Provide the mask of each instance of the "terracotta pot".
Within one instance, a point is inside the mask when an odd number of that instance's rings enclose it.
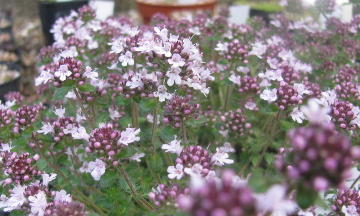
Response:
[[[164,4],[146,3],[140,0],[136,0],[138,8],[138,10],[143,17],[143,20],[145,24],[149,24],[150,21],[152,16],[157,13],[162,13],[168,16],[170,16],[172,12],[179,11],[195,11],[199,10],[204,11],[209,10],[213,12],[216,4],[219,0],[210,0],[205,3],[194,4],[184,5]]]

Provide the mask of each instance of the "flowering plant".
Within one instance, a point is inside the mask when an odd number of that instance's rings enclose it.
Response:
[[[57,20],[52,30],[56,42],[51,46],[42,48],[39,55],[40,75],[35,79],[40,100],[29,104],[18,92],[6,95],[7,102],[0,107],[0,126],[2,183],[0,208],[15,215],[195,215],[360,215],[358,176],[354,176],[350,185],[345,183],[360,160],[359,137],[360,116],[357,65],[359,17],[355,17],[349,24],[332,17],[327,20],[325,29],[321,29],[310,19],[291,20],[284,15],[277,15],[267,28],[261,19],[253,18],[248,24],[234,25],[227,22],[228,10],[222,10],[219,17],[212,18],[205,14],[196,15],[192,20],[175,21],[160,14],[154,16],[150,26],[134,27],[129,19],[112,17],[104,21],[98,21],[92,8],[84,6],[77,12]],[[326,213],[318,213],[318,206],[326,207]],[[322,191],[326,199],[321,198]]]

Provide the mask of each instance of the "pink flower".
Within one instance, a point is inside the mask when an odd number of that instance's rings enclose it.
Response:
[[[96,159],[95,162],[91,161],[88,165],[88,168],[91,172],[91,174],[94,179],[94,180],[99,181],[101,176],[105,173],[106,164],[101,160],[100,159]]]
[[[213,156],[212,154],[211,161],[212,163],[213,161],[215,165],[222,166],[225,164],[230,164],[234,163],[234,160],[230,159],[228,159],[229,157],[229,155],[225,152],[221,150],[218,148],[216,148],[216,152],[217,151]]]
[[[29,196],[28,199],[30,201],[31,211],[32,215],[36,215],[41,216],[45,215],[45,210],[47,206],[47,200],[46,195],[44,191],[40,191],[34,196]]]
[[[118,145],[122,144],[127,146],[129,143],[133,143],[133,142],[141,140],[139,139],[141,138],[136,136],[140,133],[140,129],[135,130],[135,128],[126,128],[126,131],[121,132],[121,136],[119,140],[117,142]]]
[[[44,133],[42,134],[54,133],[54,129],[52,125],[50,125],[52,124],[48,122],[46,123],[43,122],[43,127],[42,125],[41,130],[38,130],[37,133]]]
[[[60,65],[59,69],[56,71],[55,71],[54,75],[60,79],[61,81],[65,81],[67,77],[71,75],[72,73],[73,72],[69,71],[67,65]]]
[[[180,140],[176,140],[177,136],[175,136],[175,139],[168,144],[163,144],[161,148],[166,152],[175,153],[178,155],[180,155],[181,152],[183,148],[184,147],[180,145],[181,140],[180,142]]]

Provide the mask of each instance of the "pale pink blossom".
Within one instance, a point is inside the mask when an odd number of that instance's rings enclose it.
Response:
[[[166,152],[175,153],[178,155],[180,155],[181,152],[184,147],[180,145],[181,141],[176,139],[178,137],[176,136],[175,135],[175,139],[171,141],[171,142],[167,144],[163,144],[161,148]]]
[[[154,96],[159,98],[160,103],[161,102],[165,101],[165,99],[170,99],[172,98],[172,94],[171,94],[165,91],[167,90],[165,86],[163,85],[159,85],[158,87],[158,91],[156,92],[154,92]]]
[[[141,159],[139,159],[145,156],[145,153],[137,153],[135,154],[129,158],[130,161],[134,160],[138,162],[141,162]]]
[[[214,162],[215,165],[222,166],[225,164],[230,164],[234,163],[234,160],[230,159],[228,159],[229,157],[229,155],[225,152],[221,150],[218,148],[216,148],[216,152],[211,158],[211,162]]]
[[[131,52],[129,51],[127,51],[127,52],[119,57],[119,62],[121,62],[121,65],[124,67],[130,65],[134,65],[134,60]]]
[[[140,137],[136,136],[140,133],[140,128],[136,130],[135,128],[126,128],[126,131],[122,131],[121,133],[121,137],[120,138],[117,142],[118,145],[122,144],[127,146],[129,144],[140,140]]]
[[[53,173],[49,174],[51,175],[47,174],[42,174],[42,180],[43,178],[42,184],[46,186],[48,185],[48,183],[56,178],[57,174]]]
[[[183,169],[184,168],[182,164],[176,164],[175,168],[174,166],[172,166],[168,167],[167,172],[169,173],[168,176],[171,179],[177,178],[178,180],[182,178],[184,174]]]
[[[46,123],[43,122],[43,125],[40,130],[37,131],[37,133],[44,133],[42,134],[54,133],[54,128],[51,123],[48,122]]]
[[[91,176],[95,179],[93,180],[99,181],[101,176],[105,173],[106,165],[102,160],[98,159],[94,160],[96,161],[92,161],[88,163],[88,169],[91,170]]]
[[[47,206],[47,199],[46,195],[44,191],[39,191],[36,195],[33,196],[29,196],[28,199],[30,201],[31,211],[32,215],[40,216],[44,216],[45,214],[45,210]]]
[[[273,102],[277,100],[277,89],[275,89],[269,90],[267,87],[260,96],[260,98],[269,102],[269,103]]]
[[[185,65],[185,62],[179,54],[175,53],[173,54],[171,59],[168,59],[168,62],[171,66],[172,67],[176,68],[181,67]]]
[[[113,120],[117,120],[115,119],[121,117],[120,113],[115,109],[110,108],[108,109],[109,111],[110,116],[109,114],[109,117]]]
[[[54,75],[60,79],[61,81],[65,81],[67,77],[69,77],[72,73],[73,72],[69,71],[67,65],[60,65],[59,69],[56,71],[55,71]]]
[[[65,113],[65,108],[61,108],[63,107],[57,109],[56,108],[54,112],[58,117],[59,118],[63,118]]]
[[[72,198],[69,193],[68,195],[67,192],[64,190],[60,190],[62,191],[56,191],[56,194],[54,198],[54,201],[65,202],[71,202],[72,200]]]
[[[294,121],[295,121],[301,124],[304,121],[302,120],[306,120],[307,119],[302,111],[300,111],[296,106],[293,111],[290,114],[290,115]]]

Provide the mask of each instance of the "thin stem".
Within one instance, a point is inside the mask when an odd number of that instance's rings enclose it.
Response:
[[[183,121],[181,124],[182,138],[183,142],[186,143],[188,142],[187,138],[186,131],[185,123]]]
[[[78,104],[79,103],[81,110],[90,126],[92,130],[94,130],[94,126],[89,116],[88,115],[88,114],[85,109],[85,108],[82,103],[80,95],[77,89],[78,88],[75,88],[73,89],[77,99]]]
[[[164,152],[165,158],[169,166],[174,166],[174,165],[171,158],[170,153],[166,152]]]
[[[132,127],[137,128],[139,128],[138,115],[138,107],[137,103],[133,100],[132,101]]]
[[[156,106],[153,113],[153,117],[152,132],[150,145],[150,149],[149,149],[153,156],[155,153],[155,147],[154,142],[156,133],[158,117],[158,109],[157,104]]]
[[[224,107],[224,112],[228,112],[227,111],[229,107],[229,104],[231,96],[232,86],[234,85],[227,85],[225,98]]]
[[[86,196],[80,191],[78,189],[74,188],[73,189],[73,190],[86,200],[92,207],[96,211],[101,215],[105,216],[105,213],[96,205]]]
[[[243,173],[246,169],[250,163],[251,161],[250,159],[243,167],[239,172],[238,175],[239,176],[241,177]]]
[[[349,188],[350,188],[350,189],[354,187],[356,183],[360,180],[360,174],[354,181]]]
[[[118,167],[119,170],[123,176],[129,187],[131,191],[133,196],[134,196],[136,200],[138,196],[138,193],[132,183],[129,176],[128,175],[125,170],[122,166],[123,165],[119,164]],[[143,198],[138,199],[140,200],[140,201],[143,205],[148,207],[151,211],[155,209]]]

